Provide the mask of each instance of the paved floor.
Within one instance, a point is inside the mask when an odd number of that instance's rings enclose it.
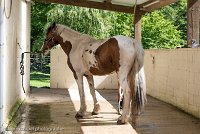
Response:
[[[29,99],[27,100],[27,104],[24,112],[22,116],[22,121],[19,125],[14,133],[17,134],[27,133],[38,134],[45,134],[49,133],[56,134],[77,134],[81,133],[88,134],[133,134],[135,133],[144,134],[200,134],[200,120],[193,117],[189,115],[184,113],[176,108],[170,105],[157,100],[153,98],[148,96],[148,104],[146,105],[144,114],[143,114],[137,118],[136,131],[130,124],[122,125],[117,125],[116,122],[119,116],[117,113],[117,90],[98,90],[97,96],[100,101],[101,109],[101,114],[94,116],[91,115],[92,107],[92,98],[89,94],[89,91],[86,91],[86,95],[88,108],[88,111],[86,115],[83,119],[77,120],[74,117],[76,112],[79,108],[79,98],[78,91],[75,89],[66,90],[68,89],[33,89]]]

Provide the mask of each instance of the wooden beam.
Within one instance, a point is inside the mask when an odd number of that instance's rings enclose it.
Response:
[[[199,0],[188,0],[187,3],[188,1],[187,14],[187,45],[188,47],[192,47],[192,41],[196,41],[196,44],[199,44],[199,8],[200,4]]]
[[[104,0],[104,2],[111,3],[112,0]]]
[[[142,15],[143,12],[139,10],[141,9],[137,8],[136,9],[134,17],[134,29],[135,39],[139,42],[143,41],[142,40],[142,17],[143,13]]]
[[[141,9],[142,10],[149,12],[151,12],[158,9],[173,3],[177,2],[177,0],[159,0],[161,1],[155,0],[150,0],[144,3],[139,6]]]
[[[33,0],[39,2],[53,3],[62,4],[76,6],[85,7],[99,9],[113,11],[115,11],[127,13],[134,13],[134,7],[128,6],[117,5],[113,4],[110,1],[112,0],[106,0],[103,2],[85,1],[87,0]]]

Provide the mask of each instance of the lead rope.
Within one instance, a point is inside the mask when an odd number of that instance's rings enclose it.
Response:
[[[22,77],[22,88],[24,93],[26,93],[24,87],[24,83],[23,82],[24,78],[23,78],[25,73],[24,70],[24,54],[29,54],[31,52],[23,52],[21,55],[20,68],[20,73]]]

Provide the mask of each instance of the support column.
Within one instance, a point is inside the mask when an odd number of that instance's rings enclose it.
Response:
[[[137,7],[134,15],[134,25],[135,39],[140,42],[142,41],[142,17],[143,13],[140,9],[139,11],[139,7],[138,9]]]
[[[2,133],[4,129],[3,128],[3,101],[4,95],[3,97],[3,92],[4,86],[3,88],[4,82],[3,84],[4,78],[3,76],[4,72],[4,60],[5,62],[4,57],[4,35],[3,37],[4,33],[4,22],[3,18],[4,20],[3,7],[3,0],[1,3],[1,0],[0,1],[0,22],[1,20],[0,27],[0,133]]]
[[[199,0],[187,0],[188,4],[187,11],[187,45],[188,47],[192,47],[192,43],[195,41],[196,44],[199,44],[199,2],[200,4]]]

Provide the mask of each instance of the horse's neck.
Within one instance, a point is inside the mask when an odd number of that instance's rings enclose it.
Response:
[[[94,38],[88,35],[82,34],[78,32],[68,28],[60,28],[59,32],[60,31],[61,31],[60,34],[60,35],[63,39],[63,43],[64,42],[68,41],[71,42],[72,45],[78,45],[79,43],[79,42],[83,41],[87,42],[88,40],[88,42],[96,40]]]
[[[63,39],[63,43],[64,42],[68,41],[72,43],[76,41],[80,36],[81,35],[74,32],[72,32],[67,29],[63,29],[63,30],[60,34],[60,35]]]

